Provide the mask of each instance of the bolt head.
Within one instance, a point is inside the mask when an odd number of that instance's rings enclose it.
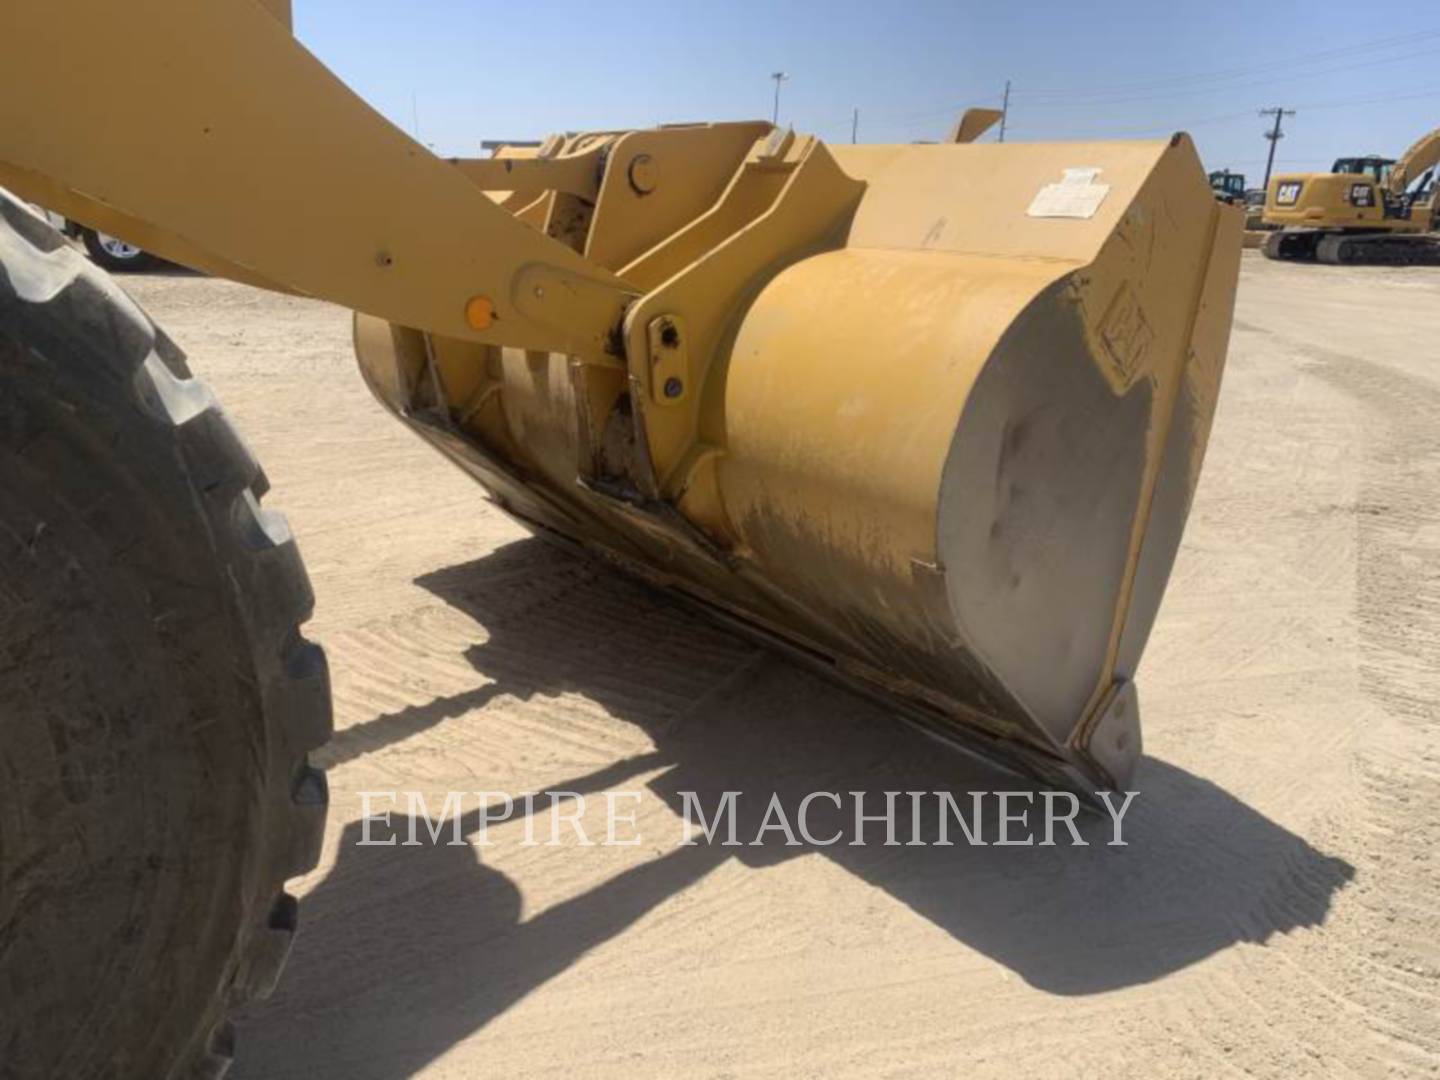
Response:
[[[666,379],[663,389],[665,396],[672,399],[677,398],[683,393],[684,385],[680,378],[672,376]]]

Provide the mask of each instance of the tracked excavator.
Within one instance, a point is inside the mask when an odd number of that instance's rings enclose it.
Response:
[[[832,146],[813,136],[749,121],[575,133],[473,159],[441,160],[373,112],[290,36],[286,0],[9,0],[0,37],[0,183],[21,197],[171,261],[252,285],[351,307],[358,366],[381,407],[473,477],[494,504],[544,536],[651,584],[883,701],[894,715],[1056,786],[1086,792],[1125,786],[1141,752],[1135,679],[1200,475],[1228,341],[1240,249],[1240,209],[1217,203],[1188,136],[1151,142],[975,144],[987,114],[964,118],[944,144]],[[325,657],[299,631],[313,600],[285,520],[265,505],[266,477],[179,349],[117,286],[15,198],[0,199],[0,917],[0,1049],[7,1076],[219,1077],[232,1049],[228,1012],[272,987],[298,920],[284,881],[316,863],[326,786],[307,758],[330,731]]]
[[[1275,230],[1265,241],[1263,251],[1270,259],[1312,261],[1338,265],[1440,265],[1440,235],[1435,235],[1435,170],[1440,161],[1440,128],[1421,137],[1398,160],[1374,156],[1339,158],[1329,173],[1283,174],[1271,178],[1262,221]]]

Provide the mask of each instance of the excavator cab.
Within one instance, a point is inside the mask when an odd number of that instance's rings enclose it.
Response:
[[[1336,174],[1353,175],[1365,175],[1371,177],[1377,185],[1383,188],[1388,187],[1390,175],[1396,160],[1372,155],[1360,157],[1344,157],[1336,159],[1331,171]]]
[[[1378,205],[1386,219],[1402,219],[1408,216],[1409,204],[1402,194],[1391,190],[1391,181],[1395,160],[1374,155],[1355,157],[1344,157],[1336,159],[1332,168],[1332,173],[1343,176],[1364,176],[1368,182],[1352,184],[1346,201],[1360,207]]]

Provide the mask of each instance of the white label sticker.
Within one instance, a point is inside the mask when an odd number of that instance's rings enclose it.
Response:
[[[1102,169],[1095,167],[1064,168],[1061,182],[1045,185],[1035,196],[1027,211],[1027,215],[1032,217],[1071,218],[1087,219],[1093,217],[1110,189],[1109,185],[1095,182]]]

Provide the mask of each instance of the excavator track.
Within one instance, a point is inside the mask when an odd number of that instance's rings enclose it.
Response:
[[[1428,234],[1377,234],[1334,234],[1323,237],[1315,247],[1315,259],[1323,264],[1339,265],[1440,266],[1440,237]]]
[[[1440,266],[1440,237],[1429,234],[1403,233],[1327,233],[1321,230],[1290,230],[1276,231],[1266,238],[1263,248],[1266,257],[1280,261],[1313,262],[1336,265]]]
[[[1270,233],[1265,239],[1262,249],[1265,256],[1270,259],[1280,261],[1295,261],[1310,262],[1316,260],[1316,248],[1323,234],[1316,230],[1293,230],[1287,229]]]

